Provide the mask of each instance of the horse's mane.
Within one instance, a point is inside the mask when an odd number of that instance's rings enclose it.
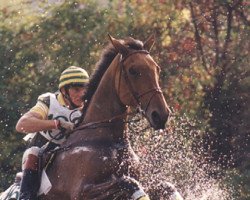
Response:
[[[95,67],[95,70],[92,75],[91,75],[89,84],[86,92],[84,98],[85,104],[82,113],[82,119],[79,121],[83,121],[83,119],[85,115],[89,105],[90,101],[99,85],[100,82],[104,74],[108,68],[115,57],[118,53],[112,44],[110,42],[103,51],[101,58],[97,63]],[[122,39],[123,44],[129,48],[129,49],[138,50],[142,50],[143,48],[143,44],[140,40],[136,40],[130,37],[123,40]]]

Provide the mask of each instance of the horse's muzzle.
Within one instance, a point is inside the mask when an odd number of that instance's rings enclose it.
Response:
[[[165,112],[161,113],[163,112],[160,113],[156,111],[153,111],[151,114],[151,119],[150,121],[152,126],[155,130],[164,129],[165,129],[166,122],[168,121],[169,116],[169,112]]]

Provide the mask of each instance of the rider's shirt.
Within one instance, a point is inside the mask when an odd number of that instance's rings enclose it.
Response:
[[[35,112],[41,115],[42,119],[48,119],[48,114],[50,103],[50,95],[48,95],[52,93],[47,93],[40,95],[36,104],[30,111]],[[61,106],[67,107],[62,95],[62,93],[58,92],[59,93],[55,93],[57,100]]]
[[[37,104],[30,110],[33,112],[39,113],[42,117],[44,119],[52,120],[53,119],[58,119],[67,121],[71,122],[75,124],[77,123],[81,116],[81,111],[78,109],[70,110],[66,105],[62,97],[61,93],[46,93],[38,97],[38,101]],[[38,132],[47,139],[57,144],[61,144],[66,139],[63,135],[59,134],[60,130],[56,129],[51,129],[53,130],[42,131]]]

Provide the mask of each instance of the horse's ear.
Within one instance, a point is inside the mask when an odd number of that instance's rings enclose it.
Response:
[[[154,45],[155,39],[155,34],[151,34],[153,35],[150,35],[146,41],[144,42],[143,46],[145,50],[150,51],[153,45]]]
[[[121,42],[113,37],[109,34],[108,35],[110,40],[113,46],[114,46],[116,50],[124,56],[128,55],[129,51],[127,47],[121,43]]]

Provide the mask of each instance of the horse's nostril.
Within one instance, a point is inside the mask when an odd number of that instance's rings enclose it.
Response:
[[[153,111],[151,115],[152,116],[152,120],[155,122],[159,121],[160,117],[159,114],[155,111]]]
[[[152,120],[154,124],[155,129],[163,129],[165,128],[165,124],[167,120],[168,117],[161,117],[159,113],[157,111],[153,111],[151,115],[152,119]]]

